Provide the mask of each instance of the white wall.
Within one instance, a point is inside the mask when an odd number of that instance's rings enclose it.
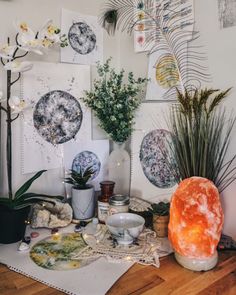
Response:
[[[236,50],[236,27],[219,30],[217,0],[197,0],[195,3],[195,8],[196,28],[200,31],[202,39],[208,58],[209,70],[212,76],[212,82],[210,86],[225,89],[232,86],[234,87],[225,104],[228,110],[235,108],[236,102],[236,60],[235,56]],[[47,18],[53,18],[57,24],[60,24],[60,12],[62,7],[84,13],[93,15],[97,15],[103,0],[17,0],[12,0],[10,1],[0,1],[0,42],[6,40],[7,36],[13,36],[14,32],[12,22],[15,18],[26,20],[27,22],[32,23],[35,28],[44,22]],[[114,37],[109,37],[104,33],[104,57],[113,56],[116,67],[123,67],[128,71],[133,71],[139,76],[144,76],[147,72],[147,58],[145,54],[134,54],[132,37],[119,33]],[[236,237],[236,217],[235,213],[236,203],[236,182],[222,194],[222,201],[225,214],[225,221],[224,232]],[[58,185],[58,176],[60,176],[60,171],[50,171],[47,175],[43,176],[34,186],[35,190],[46,191],[50,186],[52,192],[62,191],[63,187]],[[15,129],[14,138],[14,183],[15,187],[21,184],[27,178],[21,175],[18,161],[20,136],[19,127]],[[230,154],[235,153],[236,139],[236,129],[235,127],[230,150]],[[47,56],[44,60],[55,61],[59,61],[59,54],[56,52]],[[3,79],[1,71],[1,80]]]

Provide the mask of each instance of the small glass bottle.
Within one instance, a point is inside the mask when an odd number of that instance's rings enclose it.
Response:
[[[101,189],[101,194],[98,198],[98,216],[99,222],[104,223],[105,223],[107,217],[109,213],[109,199],[113,194],[115,183],[116,182],[110,181],[103,181],[100,183]]]

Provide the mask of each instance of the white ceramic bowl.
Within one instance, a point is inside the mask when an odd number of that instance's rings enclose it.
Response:
[[[107,217],[106,224],[106,225],[111,233],[113,235],[114,235],[117,240],[119,244],[131,244],[135,238],[139,236],[143,229],[145,221],[144,218],[136,214],[130,213],[118,213]]]

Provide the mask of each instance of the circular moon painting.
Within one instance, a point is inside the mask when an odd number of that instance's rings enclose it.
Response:
[[[147,179],[155,186],[159,188],[168,188],[173,186],[176,184],[175,179],[168,166],[165,158],[165,154],[168,153],[169,148],[167,142],[168,138],[170,137],[170,133],[167,131],[162,129],[158,129],[152,131],[145,136],[142,141],[140,151],[139,158],[140,156],[140,162],[144,173]]]
[[[74,170],[78,172],[81,169],[83,173],[88,167],[92,167],[93,171],[95,172],[92,176],[90,180],[91,180],[95,179],[98,175],[100,171],[101,167],[101,163],[97,155],[94,153],[90,151],[83,151],[76,155],[73,161],[72,166],[72,170]]]
[[[77,22],[72,25],[69,30],[68,35],[68,39],[71,46],[76,52],[82,55],[85,55],[90,53],[94,50],[96,43],[96,36],[90,26],[83,22]]]
[[[48,142],[55,144],[61,144],[66,142],[70,140],[75,137],[81,126],[83,115],[81,107],[77,99],[70,94],[64,91],[59,90],[55,90],[45,94],[41,97],[36,105],[34,110],[33,117],[34,126],[39,134]]]

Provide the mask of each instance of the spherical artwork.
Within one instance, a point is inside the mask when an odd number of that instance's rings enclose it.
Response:
[[[75,137],[81,126],[83,115],[82,110],[80,104],[75,97],[68,93],[64,91],[58,90],[54,90],[43,95],[38,102],[35,107],[33,117],[34,126],[39,134],[48,142],[55,144],[61,144],[66,142],[70,140]]]
[[[95,172],[92,176],[90,180],[91,180],[95,179],[98,175],[100,171],[101,167],[101,163],[97,155],[90,151],[83,151],[76,155],[73,161],[72,166],[72,170],[79,171],[80,171],[81,168],[83,173],[88,167],[92,167],[93,171]]]
[[[85,55],[90,53],[94,50],[96,43],[96,36],[95,34],[89,25],[83,22],[77,22],[72,25],[69,30],[68,35],[68,39],[71,46],[76,52],[82,55]]]
[[[153,185],[159,188],[168,188],[174,186],[176,182],[174,177],[170,170],[170,169],[166,161],[165,155],[169,152],[169,147],[167,141],[170,137],[170,133],[167,131],[162,129],[158,129],[152,131],[145,136],[142,141],[139,155],[140,159],[141,166],[146,177]]]
[[[192,177],[182,181],[173,195],[171,201],[170,211],[169,232],[168,236],[171,242],[173,247],[178,254],[191,258],[206,258],[211,257],[215,253],[217,245],[220,239],[223,220],[223,212],[221,207],[220,198],[218,190],[210,180],[200,177]]]

